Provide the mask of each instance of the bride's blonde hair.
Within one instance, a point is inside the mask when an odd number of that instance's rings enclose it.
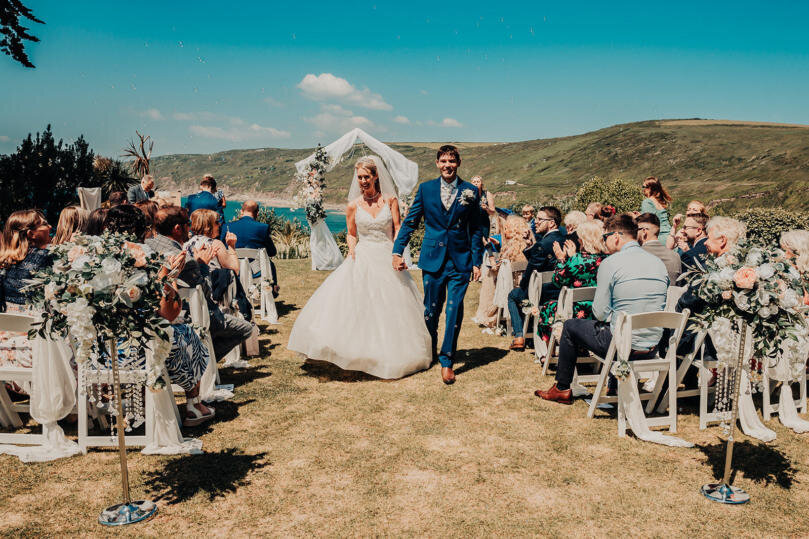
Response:
[[[376,179],[375,184],[375,188],[377,193],[381,193],[378,169],[376,163],[371,157],[365,156],[357,160],[354,167],[356,171],[361,168],[367,171],[373,175]]]

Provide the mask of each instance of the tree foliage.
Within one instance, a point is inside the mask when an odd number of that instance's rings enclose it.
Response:
[[[50,124],[43,133],[37,133],[35,137],[30,134],[22,142],[15,153],[8,155],[0,155],[0,183],[3,187],[3,192],[0,198],[0,218],[4,221],[12,212],[23,209],[37,208],[42,209],[50,221],[55,223],[60,212],[65,206],[75,202],[78,198],[76,188],[80,186],[92,187],[99,186],[99,181],[95,178],[93,168],[94,154],[82,135],[73,144],[65,144],[62,140],[56,141],[53,136]]]
[[[32,11],[19,0],[2,0],[0,4],[0,34],[2,38],[0,42],[0,50],[25,67],[34,68],[34,64],[30,60],[25,50],[24,40],[38,42],[38,38],[28,32],[28,28],[20,24],[21,17],[36,23],[44,24],[44,22],[35,17]]]
[[[596,176],[582,185],[576,193],[573,205],[573,209],[584,211],[589,203],[596,202],[615,206],[617,214],[639,210],[643,197],[640,191],[640,186],[619,178],[609,180]]]
[[[128,171],[129,169],[122,161],[105,157],[97,156],[94,161],[93,165],[94,169],[95,183],[102,187],[105,199],[111,193],[117,191],[127,191],[129,187],[138,181],[136,178],[131,177]]]
[[[781,208],[756,208],[746,210],[736,213],[733,217],[746,224],[747,232],[747,239],[752,243],[760,245],[778,245],[781,233],[789,230],[809,228],[809,213],[788,211]]]

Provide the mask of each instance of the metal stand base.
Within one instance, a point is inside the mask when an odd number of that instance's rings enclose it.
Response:
[[[98,519],[99,523],[106,526],[119,526],[137,523],[148,519],[155,515],[157,511],[157,507],[154,502],[146,500],[139,500],[128,503],[117,504],[108,508],[101,513]]]
[[[713,501],[726,504],[743,504],[750,501],[750,495],[746,493],[743,489],[723,483],[716,483],[714,484],[706,484],[701,487],[701,493],[707,498]]]

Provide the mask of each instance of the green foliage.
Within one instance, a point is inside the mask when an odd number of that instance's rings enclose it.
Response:
[[[271,235],[272,234],[283,228],[285,223],[290,220],[276,214],[274,209],[263,206],[259,206],[259,210],[256,219],[256,221],[263,223],[268,224]],[[236,220],[240,218],[238,215],[235,215],[233,220]]]
[[[49,124],[44,132],[33,137],[30,133],[22,142],[15,153],[8,155],[0,155],[0,184],[3,188],[3,195],[0,199],[0,220],[4,221],[14,211],[33,208],[42,209],[49,221],[56,224],[60,212],[66,206],[75,202],[78,198],[76,188],[80,186],[92,187],[101,185],[95,176],[93,168],[94,155],[82,135],[73,144],[65,145],[61,139],[56,143]]]
[[[347,236],[347,231],[344,230],[334,235],[335,240],[341,253],[343,257],[346,257],[348,253]]]
[[[748,241],[755,244],[768,246],[778,244],[782,232],[794,229],[809,229],[809,213],[790,211],[779,208],[759,208],[746,210],[736,213],[733,217],[745,223],[747,227],[747,237]]]
[[[282,259],[288,259],[307,258],[309,255],[309,230],[296,220],[289,220],[281,218],[283,222],[279,228],[272,233],[273,240],[277,249],[277,258]]]
[[[110,193],[118,191],[127,191],[130,186],[138,182],[136,178],[131,177],[128,171],[129,167],[119,160],[99,156],[94,159],[93,166],[95,180],[102,188],[105,199]]]
[[[0,4],[0,34],[2,38],[0,42],[0,50],[25,67],[34,68],[34,64],[30,60],[26,52],[23,40],[35,42],[40,41],[37,37],[29,33],[27,28],[18,20],[22,17],[34,22],[44,24],[44,22],[35,17],[32,11],[19,0],[6,0]]]
[[[582,185],[577,192],[573,204],[573,209],[584,211],[589,203],[596,202],[613,205],[618,213],[639,211],[643,197],[640,191],[640,186],[619,178],[611,180],[596,176]]]

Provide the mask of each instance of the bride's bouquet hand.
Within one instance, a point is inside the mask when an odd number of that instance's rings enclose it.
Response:
[[[348,251],[348,255],[352,260],[355,259],[355,251],[352,249]]]

